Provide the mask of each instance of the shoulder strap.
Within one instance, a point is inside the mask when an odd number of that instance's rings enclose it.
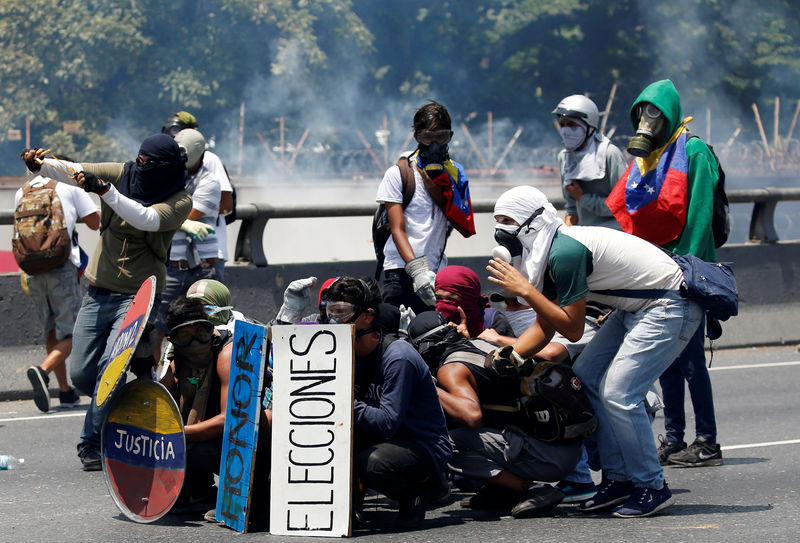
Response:
[[[602,290],[592,290],[591,293],[602,295],[643,299],[658,299],[671,292],[681,292],[676,290],[660,289],[606,289]]]
[[[399,157],[397,164],[400,170],[402,185],[402,191],[403,197],[402,208],[405,209],[409,204],[413,196],[415,189],[415,178],[409,157]]]

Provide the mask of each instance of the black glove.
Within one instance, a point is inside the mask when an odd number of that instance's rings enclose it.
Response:
[[[80,183],[81,186],[86,192],[95,193],[99,195],[103,195],[109,190],[110,184],[97,177],[97,176],[89,172],[79,172],[83,175],[83,179]]]
[[[37,173],[41,168],[41,162],[36,159],[28,160],[24,160],[24,156],[24,155],[30,151],[36,151],[36,149],[30,149],[26,148],[22,150],[20,157],[25,161],[27,169],[33,173]]]
[[[513,346],[506,346],[499,349],[491,351],[486,357],[484,363],[484,367],[497,373],[500,377],[507,378],[518,378],[522,377],[528,373],[533,364],[532,359],[524,359],[513,350]]]

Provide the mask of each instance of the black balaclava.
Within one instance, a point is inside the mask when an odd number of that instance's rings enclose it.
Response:
[[[174,139],[166,134],[154,134],[143,141],[139,150],[139,154],[148,157],[149,162],[140,167],[135,161],[130,161],[125,164],[123,175],[118,186],[119,191],[124,195],[146,206],[161,202],[185,187],[187,179],[186,164],[178,146]]]

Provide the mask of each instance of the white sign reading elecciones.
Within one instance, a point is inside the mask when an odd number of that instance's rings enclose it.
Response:
[[[270,528],[271,534],[334,537],[350,536],[351,532],[351,492],[353,416],[353,334],[351,325],[288,325],[272,327],[273,369],[273,402]]]

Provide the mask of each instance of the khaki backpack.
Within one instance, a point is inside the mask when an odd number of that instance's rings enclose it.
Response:
[[[71,247],[71,242],[61,201],[55,189],[55,182],[51,181],[42,186],[33,186],[27,181],[23,187],[23,194],[14,210],[14,226],[12,242],[12,251],[17,263],[21,269],[30,275],[42,274],[59,266],[69,258]]]

